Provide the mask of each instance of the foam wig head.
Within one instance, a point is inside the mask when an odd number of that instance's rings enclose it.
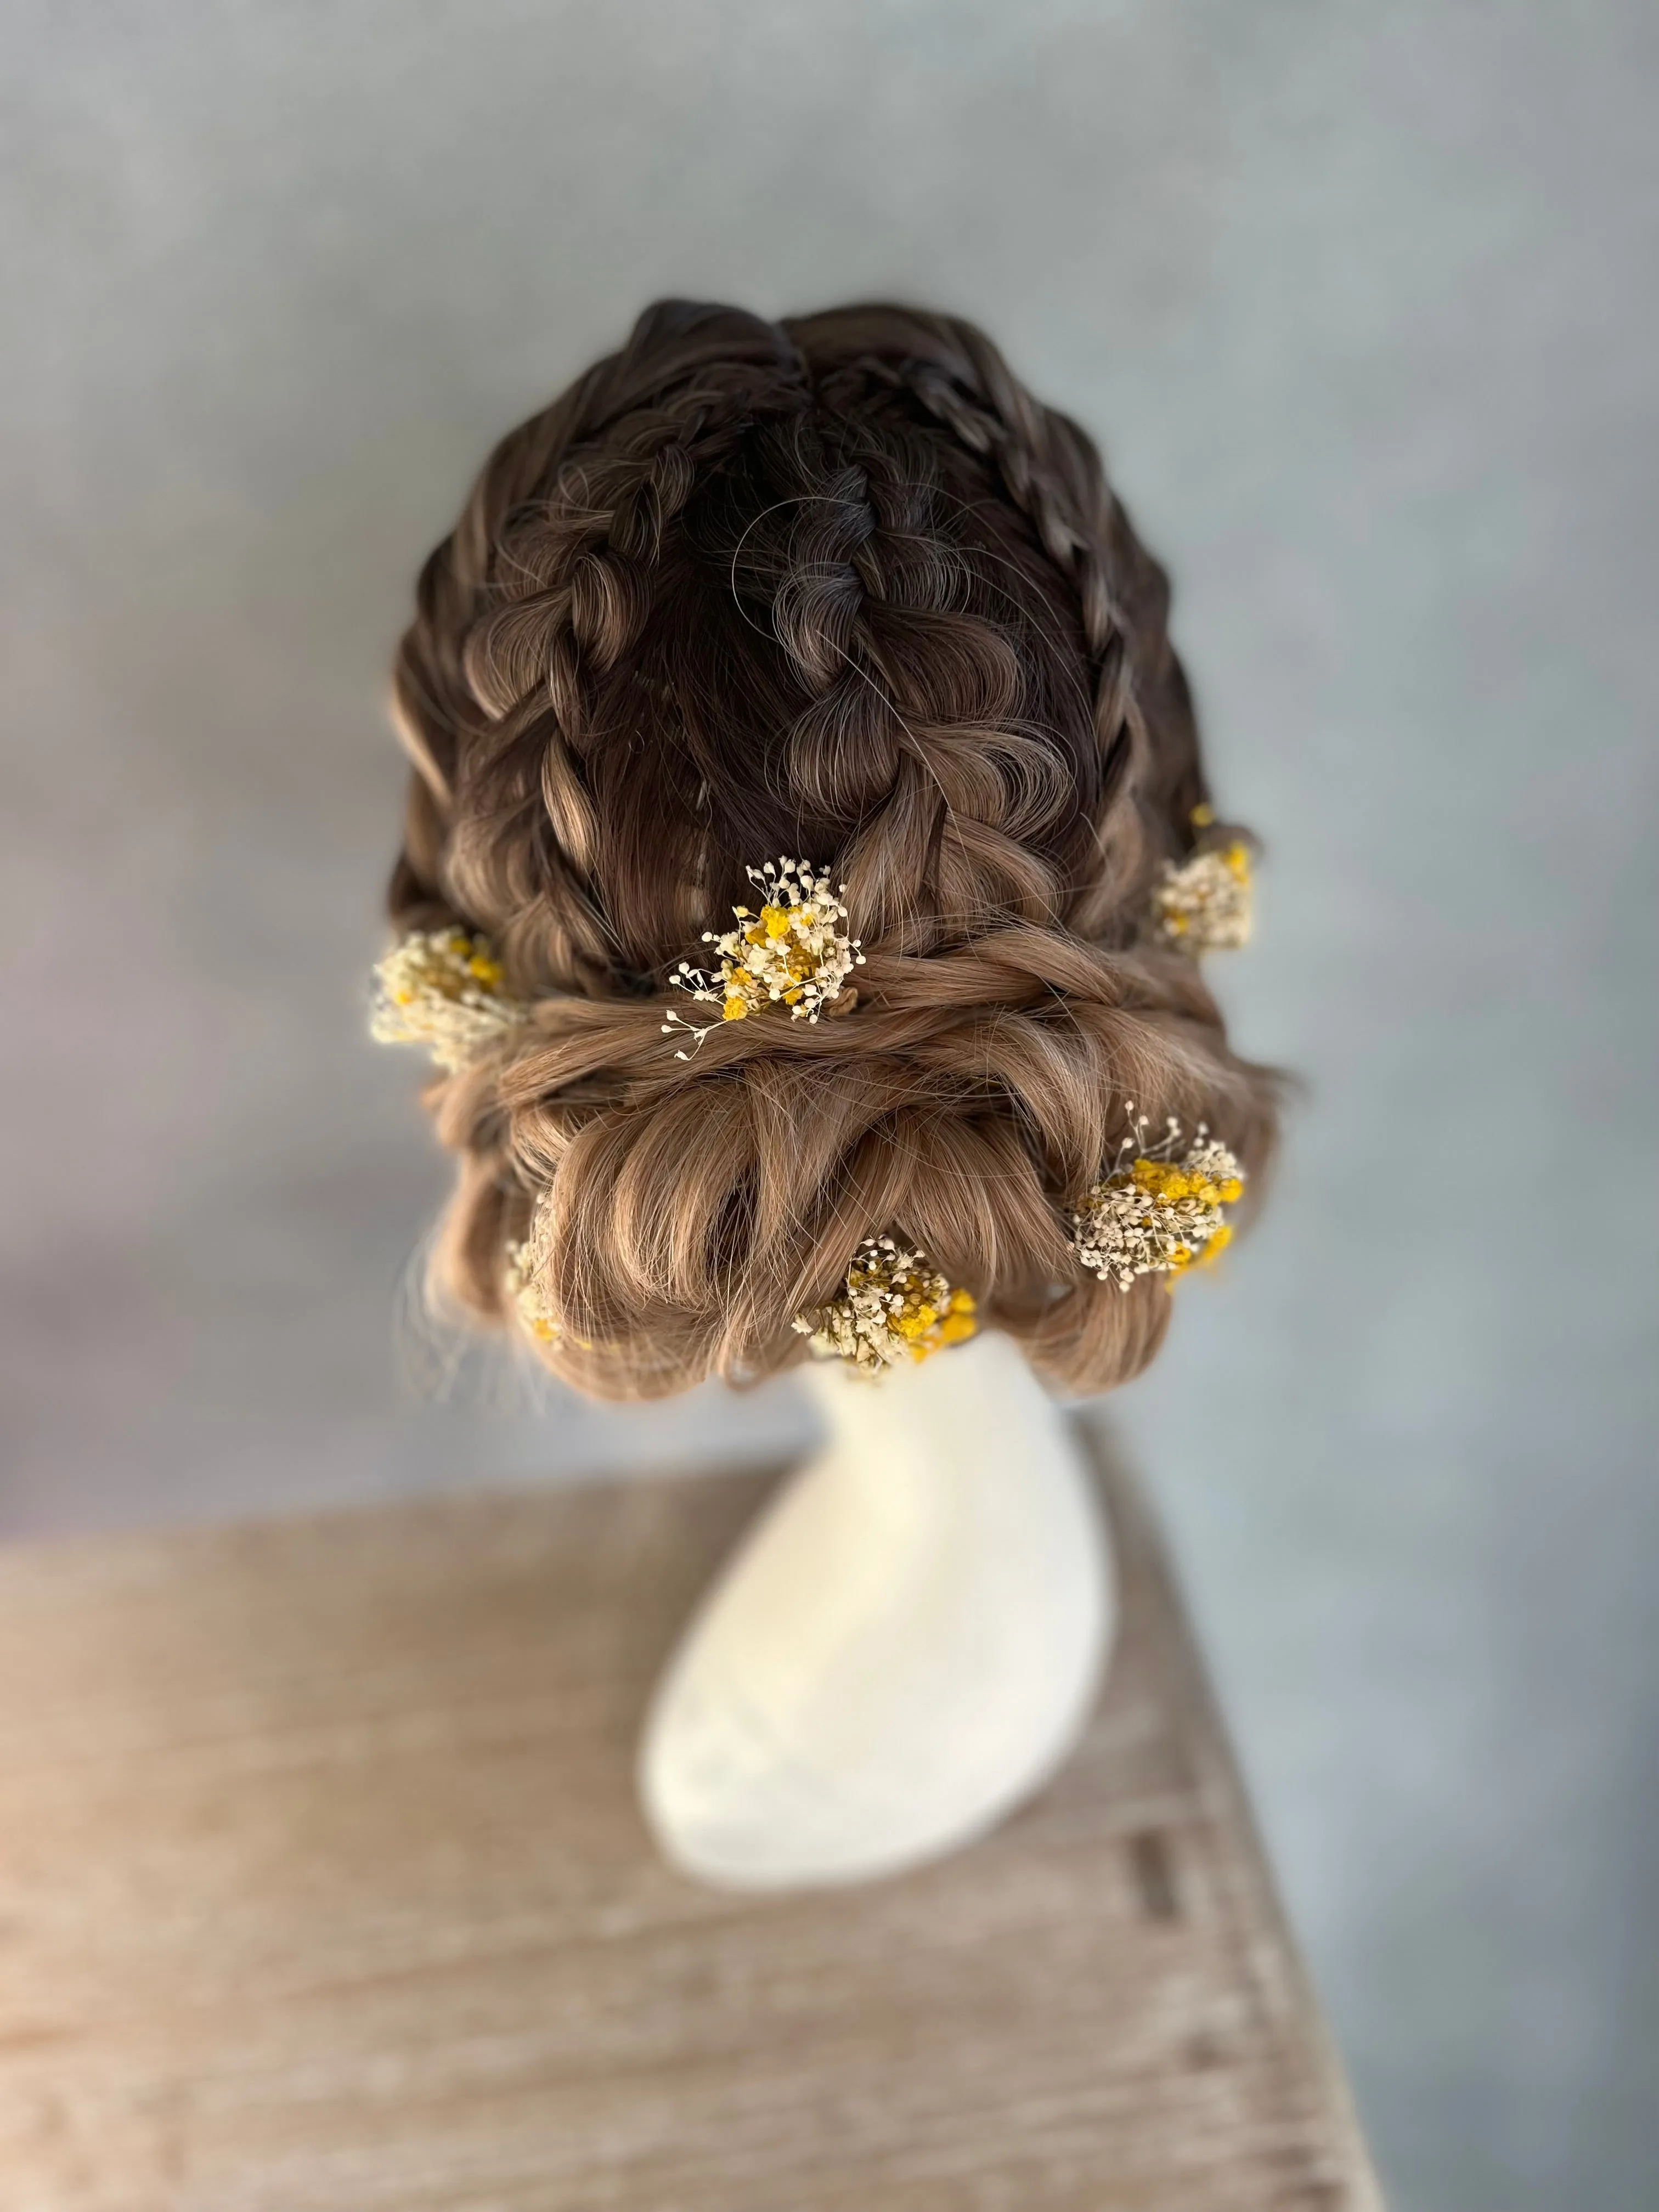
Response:
[[[1158,923],[1195,860],[1215,862],[1216,838],[1188,690],[1167,636],[1168,591],[1076,424],[1038,404],[970,324],[897,307],[859,307],[774,323],[724,307],[670,301],[494,452],[453,532],[428,558],[395,670],[396,715],[414,769],[389,906],[404,944],[459,963],[472,979],[449,1003],[464,1030],[427,1095],[459,1179],[433,1257],[436,1290],[476,1316],[519,1328],[556,1370],[592,1392],[629,1398],[765,1376],[804,1355],[799,1319],[826,1310],[873,1237],[915,1253],[1059,1384],[1092,1391],[1127,1379],[1156,1349],[1172,1304],[1157,1273],[1103,1281],[1080,1255],[1077,1223],[1141,1116],[1209,1130],[1245,1175],[1261,1165],[1273,1132],[1270,1079],[1232,1054],[1192,948]],[[690,1029],[682,963],[708,967],[708,939],[758,926],[752,869],[793,855],[817,872],[845,936],[823,1020],[765,993]]]

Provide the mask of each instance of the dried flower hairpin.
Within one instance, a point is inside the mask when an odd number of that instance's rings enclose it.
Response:
[[[963,1341],[977,1334],[976,1303],[967,1291],[952,1287],[921,1251],[902,1248],[890,1235],[866,1239],[854,1257],[842,1289],[826,1306],[795,1318],[793,1328],[808,1337],[815,1357],[841,1358],[871,1376],[904,1361],[921,1362],[945,1346]]]
[[[1248,942],[1251,931],[1253,897],[1251,853],[1248,845],[1237,836],[1225,843],[1203,846],[1183,862],[1165,861],[1152,894],[1152,922],[1155,933],[1163,941],[1192,953],[1240,948]],[[1202,805],[1192,811],[1193,825],[1202,832],[1213,825],[1213,810]]]
[[[787,858],[745,871],[763,901],[757,914],[743,904],[732,908],[737,927],[720,935],[707,931],[702,940],[714,945],[720,964],[712,975],[682,961],[670,981],[696,1000],[720,1006],[722,1021],[741,1020],[776,1003],[787,1006],[791,1018],[815,1023],[841,1000],[851,969],[865,961],[859,944],[847,934],[848,909],[827,874],[815,872],[807,863]],[[665,1035],[680,1025],[701,1042],[715,1024],[700,1026],[676,1012],[661,1025]]]
[[[547,1313],[535,1280],[536,1255],[531,1242],[509,1242],[506,1248],[505,1287],[522,1327],[538,1341],[548,1344],[557,1342],[562,1333],[557,1322]]]
[[[1236,1156],[1200,1125],[1191,1139],[1171,1116],[1160,1139],[1148,1143],[1149,1119],[1125,1102],[1131,1126],[1105,1176],[1091,1189],[1083,1209],[1073,1217],[1073,1248],[1081,1263],[1104,1281],[1114,1280],[1126,1291],[1141,1274],[1164,1273],[1173,1279],[1194,1264],[1210,1264],[1231,1239],[1223,1209],[1242,1196],[1245,1175]]]
[[[453,1073],[526,1018],[526,1006],[505,991],[503,969],[484,936],[451,927],[408,935],[378,963],[374,972],[374,998],[370,1023],[371,1034],[379,1042],[425,1044],[437,1066]]]

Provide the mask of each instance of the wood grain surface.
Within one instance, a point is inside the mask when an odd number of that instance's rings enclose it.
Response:
[[[0,2204],[6,2212],[1372,2212],[1379,2202],[1342,2085],[1289,1945],[1156,1537],[1132,1487],[1107,1470],[1126,1612],[1109,1686],[1083,1750],[1054,1786],[990,1840],[934,1869],[855,1892],[753,1902],[699,1890],[655,1861],[631,1795],[631,1751],[652,1680],[699,1589],[768,1488],[764,1476],[614,1485],[0,1556]]]

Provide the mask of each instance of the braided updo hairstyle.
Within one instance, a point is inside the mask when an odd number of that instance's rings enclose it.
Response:
[[[1144,925],[1158,866],[1188,854],[1206,793],[1188,690],[1166,635],[1168,585],[1110,493],[1088,436],[1031,397],[974,326],[945,316],[873,305],[772,323],[732,308],[667,301],[645,313],[626,344],[498,446],[453,533],[428,560],[396,666],[396,713],[414,770],[389,905],[400,930],[460,926],[487,935],[529,1018],[428,1093],[459,1177],[433,1261],[439,1289],[480,1317],[513,1312],[513,1251],[532,1234],[549,1364],[586,1389],[625,1398],[766,1375],[801,1356],[793,1317],[835,1295],[862,1239],[886,1231],[920,1249],[1058,1382],[1098,1390],[1132,1376],[1156,1349],[1173,1301],[1151,1275],[1125,1291],[1081,1268],[1067,1227],[1123,1129],[1123,1104],[1209,1127],[1252,1170],[1273,1136],[1270,1079],[1232,1054],[1195,961],[1149,940]],[[796,854],[839,884],[864,952],[853,1012],[815,1024],[775,1014],[720,1024],[684,1058],[663,1030],[671,971],[751,892],[747,867]]]

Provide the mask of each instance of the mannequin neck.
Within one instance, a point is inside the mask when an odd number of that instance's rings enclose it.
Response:
[[[921,1363],[897,1366],[872,1379],[836,1361],[814,1362],[804,1371],[808,1389],[829,1429],[828,1452],[840,1479],[883,1491],[945,1482],[958,1493],[983,1484],[1017,1480],[1033,1450],[1064,1432],[1063,1416],[1012,1339],[1000,1332],[988,1332]]]

